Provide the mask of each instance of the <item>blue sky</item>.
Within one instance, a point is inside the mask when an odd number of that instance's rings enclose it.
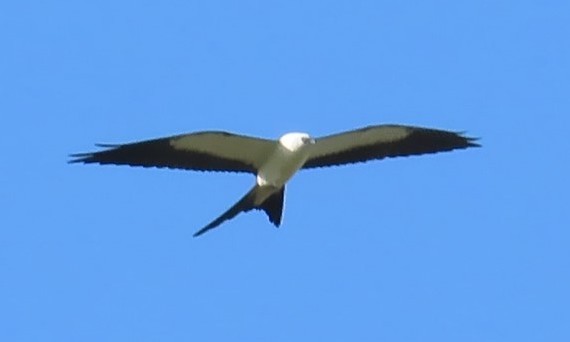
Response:
[[[234,1],[20,1],[0,4],[0,111],[2,160],[0,188],[0,341],[169,341],[188,340],[233,341],[568,341],[570,337],[570,238],[568,212],[570,80],[570,4],[566,1]],[[482,138],[483,148],[436,155],[397,159],[299,173],[288,185],[283,226],[276,230],[259,211],[245,214],[196,240],[191,234],[229,207],[251,187],[252,176],[89,165],[67,165],[67,154],[92,150],[94,142],[121,143],[207,129],[223,130],[273,138],[289,131],[305,131],[317,136],[379,123],[400,123],[463,131]]]

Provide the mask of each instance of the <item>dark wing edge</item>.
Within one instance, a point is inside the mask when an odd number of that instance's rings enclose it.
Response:
[[[174,148],[171,143],[172,138],[163,138],[134,143],[114,145],[112,144],[97,144],[96,146],[108,149],[96,152],[79,153],[69,155],[72,159],[67,162],[72,163],[80,163],[89,164],[93,163],[105,165],[105,164],[124,165],[134,166],[192,170],[199,171],[210,171],[243,172],[256,173],[256,167],[250,163],[235,159],[223,158],[217,156],[213,154],[197,151],[178,149]]]
[[[386,158],[401,157],[415,155],[430,154],[474,147],[482,147],[478,142],[479,138],[465,136],[465,132],[456,132],[425,128],[410,127],[405,127],[410,131],[404,138],[387,141],[382,141],[370,144],[357,145],[353,148],[331,153],[310,157],[304,165],[302,169],[324,167],[355,163],[360,163],[372,160],[378,160]],[[367,130],[376,127],[369,127],[354,132]],[[330,138],[334,138],[334,136],[329,136],[322,139]],[[317,145],[320,138],[316,140]]]

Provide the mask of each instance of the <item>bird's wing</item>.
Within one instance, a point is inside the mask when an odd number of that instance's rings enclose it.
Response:
[[[370,160],[393,157],[426,154],[480,146],[474,138],[467,137],[460,133],[434,129],[397,125],[378,125],[318,138],[312,148],[310,155],[303,168],[312,168],[362,162]]]
[[[108,149],[96,152],[73,154],[70,163],[91,163],[125,165],[148,167],[161,167],[205,171],[247,172],[256,173],[258,169],[275,147],[275,141],[223,132],[215,131],[200,132],[119,145],[97,145]]]

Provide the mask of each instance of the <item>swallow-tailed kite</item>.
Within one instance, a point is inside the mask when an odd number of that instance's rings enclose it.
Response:
[[[263,210],[271,221],[277,228],[281,222],[285,188],[285,184],[298,170],[362,162],[377,159],[441,152],[480,146],[474,138],[468,137],[460,133],[428,128],[398,125],[377,125],[313,139],[306,133],[288,133],[275,140],[271,140],[217,131],[205,131],[119,145],[97,145],[107,149],[96,152],[73,154],[70,163],[87,163],[110,164],[209,171],[246,172],[256,175],[256,182],[252,189],[233,206],[217,218],[194,234],[198,236],[243,212],[255,209]]]

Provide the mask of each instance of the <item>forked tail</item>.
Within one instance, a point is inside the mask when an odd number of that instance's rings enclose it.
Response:
[[[251,190],[229,209],[217,218],[194,234],[194,237],[200,236],[209,230],[215,228],[225,221],[233,218],[242,212],[247,212],[253,209],[263,210],[267,215],[271,223],[273,223],[277,228],[281,224],[284,196],[285,186],[276,191],[273,187],[255,185]],[[268,191],[273,193],[262,203],[256,206],[255,204],[257,199],[267,194]]]

